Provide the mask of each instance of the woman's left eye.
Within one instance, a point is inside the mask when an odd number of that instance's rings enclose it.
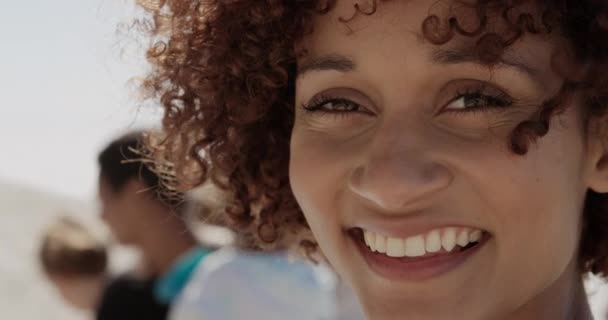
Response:
[[[453,100],[446,106],[444,110],[457,111],[468,111],[493,108],[504,108],[509,107],[512,103],[510,99],[506,97],[499,95],[488,95],[481,93],[477,92],[475,93],[471,93],[459,94],[457,98]]]

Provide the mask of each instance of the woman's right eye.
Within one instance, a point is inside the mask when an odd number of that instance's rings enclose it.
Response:
[[[312,112],[338,113],[360,112],[364,109],[360,105],[350,100],[342,98],[332,98],[320,97],[314,99],[307,104],[302,107],[307,111]]]

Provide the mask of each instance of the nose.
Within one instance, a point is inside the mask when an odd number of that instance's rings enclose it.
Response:
[[[428,201],[450,185],[453,179],[451,171],[437,160],[437,152],[431,152],[433,147],[425,146],[419,141],[415,143],[412,139],[397,141],[393,138],[393,143],[386,144],[382,143],[376,145],[363,159],[360,164],[353,169],[349,177],[349,188],[355,194],[386,212],[400,212],[414,207],[424,201]]]

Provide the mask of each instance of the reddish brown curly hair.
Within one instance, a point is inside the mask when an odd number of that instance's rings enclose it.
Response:
[[[154,67],[144,83],[145,89],[161,102],[165,110],[163,124],[168,136],[164,142],[161,157],[175,168],[177,189],[186,190],[209,179],[230,192],[232,201],[225,211],[234,225],[253,234],[263,246],[281,243],[309,228],[291,192],[288,179],[289,139],[294,119],[294,95],[297,70],[296,59],[303,52],[297,52],[295,44],[312,31],[311,17],[330,11],[338,0],[138,0],[153,18],[151,34],[153,42],[147,54]],[[513,130],[508,146],[514,154],[525,155],[529,143],[549,132],[549,118],[563,110],[565,100],[575,93],[582,95],[587,119],[604,116],[608,102],[608,2],[599,0],[454,0],[453,7],[465,8],[477,15],[478,26],[470,30],[463,27],[457,14],[443,16],[429,15],[420,27],[427,41],[437,45],[445,44],[457,35],[476,38],[476,45],[470,49],[489,66],[496,62],[506,48],[525,35],[558,33],[571,43],[570,49],[554,56],[554,65],[565,81],[558,94],[546,101],[530,119],[521,123]],[[608,196],[589,191],[583,218],[583,235],[580,247],[581,271],[608,274]],[[396,0],[365,0],[354,5],[352,16],[339,18],[345,24],[361,15],[372,15],[383,2]],[[487,26],[497,21],[509,27],[499,33]],[[315,251],[314,241],[300,241],[304,248]],[[534,14],[520,8],[534,7]]]

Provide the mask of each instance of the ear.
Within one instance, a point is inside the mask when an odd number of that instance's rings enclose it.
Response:
[[[608,193],[608,119],[604,118],[591,120],[589,126],[587,136],[587,184],[590,189],[598,193]]]

